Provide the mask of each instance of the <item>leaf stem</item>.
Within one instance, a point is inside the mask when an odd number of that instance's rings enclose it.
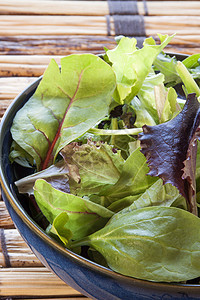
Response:
[[[118,130],[118,123],[117,118],[112,118],[111,122],[111,126],[112,130]],[[115,135],[112,135],[111,138],[111,145],[115,145]]]
[[[90,238],[88,237],[84,237],[86,238],[78,239],[80,240],[71,241],[69,245],[69,248],[72,249],[83,246],[90,246]]]
[[[178,61],[176,66],[176,70],[177,72],[181,78],[187,90],[188,94],[192,93],[196,93],[197,97],[200,96],[200,90],[194,79],[193,79],[191,74],[189,72],[185,65],[182,62]]]
[[[126,129],[112,130],[100,129],[96,128],[92,128],[87,132],[92,133],[98,135],[137,135],[142,132],[142,128],[136,128]]]

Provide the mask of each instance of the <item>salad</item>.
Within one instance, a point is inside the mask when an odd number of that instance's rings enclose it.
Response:
[[[175,56],[166,55],[163,50],[174,36],[158,34],[161,43],[157,44],[152,37],[146,39],[141,49],[137,48],[136,38],[121,37],[117,39],[116,47],[111,50],[105,49],[105,54],[101,56],[90,54],[70,55],[61,59],[61,69],[53,59],[46,70],[35,92],[22,108],[16,114],[11,129],[13,139],[10,152],[10,160],[13,164],[16,174],[15,185],[19,194],[23,194],[32,216],[45,231],[65,247],[121,274],[150,281],[165,282],[183,282],[200,277],[200,221],[199,214],[200,192],[200,105],[199,100],[200,54],[195,54],[179,62]]]

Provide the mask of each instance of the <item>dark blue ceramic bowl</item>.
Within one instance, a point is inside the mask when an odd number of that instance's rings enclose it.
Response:
[[[2,191],[2,197],[6,204],[8,210],[13,221],[24,239],[41,262],[55,273],[65,282],[83,294],[93,299],[104,300],[112,300],[116,299],[129,300],[133,299],[136,300],[150,299],[154,300],[183,299],[200,299],[200,285],[155,283],[123,276],[90,261],[66,249],[51,238],[36,224],[22,205],[13,187],[14,177],[14,171],[8,157],[11,144],[10,128],[14,117],[16,113],[30,97],[34,92],[40,80],[39,78],[16,98],[5,114],[1,123],[0,132],[0,176]]]

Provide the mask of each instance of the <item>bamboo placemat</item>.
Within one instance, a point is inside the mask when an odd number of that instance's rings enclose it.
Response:
[[[60,279],[41,264],[21,237],[14,225],[6,209],[4,202],[0,200],[0,299],[38,299],[57,299],[54,297],[59,297],[59,299],[71,299],[75,300],[88,299],[72,288],[64,283]],[[9,256],[9,266],[7,265],[6,256]]]
[[[19,93],[39,76],[43,73],[51,58],[54,57],[58,63],[61,57],[74,53],[102,53],[105,47],[111,49],[115,46],[115,35],[117,30],[116,17],[116,10],[122,6],[125,11],[129,5],[135,9],[119,17],[118,22],[124,22],[128,19],[143,22],[143,31],[139,31],[137,38],[144,38],[152,35],[155,37],[157,33],[170,34],[176,33],[175,37],[166,49],[171,52],[191,54],[200,52],[200,36],[199,32],[200,20],[200,1],[148,1],[121,1],[118,6],[113,6],[112,0],[98,1],[89,0],[75,1],[32,0],[28,1],[22,0],[0,0],[0,120],[6,109]],[[15,228],[2,201],[0,201],[0,234],[1,238],[0,249],[0,299],[80,299],[86,299],[85,297],[64,283],[42,265],[24,242]],[[6,246],[7,260],[2,248]],[[9,257],[9,266],[7,261]]]

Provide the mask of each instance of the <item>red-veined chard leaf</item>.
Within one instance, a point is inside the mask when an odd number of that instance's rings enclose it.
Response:
[[[196,166],[197,141],[200,137],[200,104],[194,94],[189,94],[185,105],[182,111],[173,119],[165,123],[154,126],[143,126],[143,133],[140,134],[141,148],[142,153],[146,156],[150,171],[148,174],[152,176],[158,176],[162,178],[165,183],[170,183],[178,188],[180,192],[185,198],[187,201],[189,211],[197,215],[196,196],[195,198],[196,186],[195,174]]]
[[[15,116],[11,130],[12,136],[15,142],[33,157],[39,170],[44,169],[50,165],[60,150],[71,141],[80,136],[95,124],[107,114],[112,95],[116,85],[115,74],[110,66],[97,56],[90,54],[83,54],[81,55],[71,55],[61,59],[61,71],[54,60],[51,61],[35,93],[24,106]]]

